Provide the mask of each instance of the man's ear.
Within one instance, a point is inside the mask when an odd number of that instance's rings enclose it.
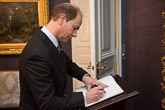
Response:
[[[66,15],[64,14],[60,14],[60,16],[58,20],[59,25],[62,26],[62,25],[66,20]]]

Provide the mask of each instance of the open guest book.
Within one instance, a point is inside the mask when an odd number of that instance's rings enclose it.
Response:
[[[105,100],[109,98],[111,98],[122,93],[124,93],[124,92],[121,87],[117,84],[114,78],[110,75],[107,76],[98,80],[99,81],[107,85],[109,85],[109,87],[108,88],[104,88],[104,91],[107,92],[103,94],[105,95],[99,100],[93,103],[88,104],[87,107],[88,107],[95,104]],[[86,93],[88,91],[86,87],[84,86],[75,90],[77,91],[75,92],[81,92]]]

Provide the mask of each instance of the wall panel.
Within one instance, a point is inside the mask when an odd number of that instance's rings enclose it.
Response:
[[[162,66],[161,59],[163,52],[161,39],[163,39],[163,29],[162,31],[163,20],[161,15],[162,13],[165,9],[165,1],[163,0],[125,0],[123,1],[122,2],[122,38],[123,42],[126,46],[125,50],[126,52],[126,58],[123,62],[123,78],[138,91],[140,92],[140,95],[135,98],[131,100],[127,103],[126,110],[163,110],[161,106],[161,101],[164,96],[160,83],[162,82],[162,75],[161,73],[163,69]]]

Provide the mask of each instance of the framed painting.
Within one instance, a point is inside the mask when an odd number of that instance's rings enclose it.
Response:
[[[48,23],[49,19],[49,0],[0,0],[0,44],[0,55],[17,55],[21,54],[22,51],[28,41],[32,36],[38,27],[42,26]]]

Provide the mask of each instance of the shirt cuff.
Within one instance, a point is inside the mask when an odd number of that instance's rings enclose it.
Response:
[[[84,92],[83,93],[84,99],[85,107],[87,107],[86,96]]]
[[[88,73],[84,75],[82,79],[82,80],[85,84],[84,80],[84,77],[88,75],[89,76],[91,77],[92,76]]]

